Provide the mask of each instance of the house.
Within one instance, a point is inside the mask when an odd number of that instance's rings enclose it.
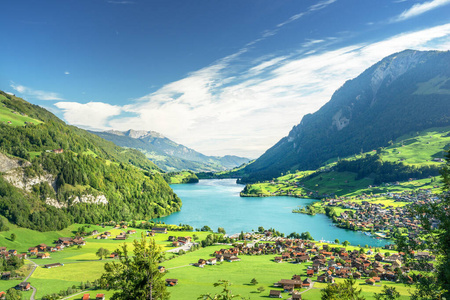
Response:
[[[90,294],[86,294],[88,293],[84,294],[83,295],[82,300],[90,300]]]
[[[152,233],[160,233],[167,234],[167,228],[159,227],[153,227],[152,229]]]
[[[55,263],[51,264],[48,264],[44,265],[44,268],[50,268],[63,266],[63,264],[59,263]]]
[[[158,266],[158,269],[160,273],[164,273],[165,271],[165,267],[163,266]]]
[[[298,293],[293,293],[291,299],[292,300],[302,300],[302,295]]]
[[[38,248],[36,247],[32,247],[28,248],[28,253],[31,255],[36,255],[38,252]]]
[[[50,258],[50,254],[46,252],[43,253],[41,252],[37,254],[37,258],[42,259]]]
[[[52,150],[53,153],[60,154],[64,152],[65,151],[61,148],[57,149]]]
[[[178,279],[166,279],[166,285],[168,286],[172,286],[177,285],[178,281]]]
[[[217,259],[215,258],[210,258],[212,259],[208,259],[207,264],[210,265],[215,265],[217,261]]]
[[[270,290],[269,295],[270,298],[282,298],[281,291],[277,290]]]
[[[275,262],[280,263],[284,260],[283,259],[282,257],[275,257],[274,260]]]
[[[372,278],[368,278],[366,281],[366,283],[370,285],[374,285],[375,284],[375,280]]]
[[[302,286],[305,287],[310,287],[312,282],[313,281],[309,278],[306,278],[303,282]]]
[[[92,235],[95,235],[99,233],[98,230],[93,230]],[[89,295],[88,293],[87,295]],[[86,294],[85,293],[85,295],[86,295]]]
[[[10,255],[14,255],[13,256],[17,255],[17,250],[12,249],[8,251],[9,256]]]
[[[16,288],[14,289],[22,291],[26,291],[30,290],[31,286],[29,282],[22,282],[14,287]]]
[[[116,240],[126,240],[126,235],[117,235],[115,239]]]
[[[96,296],[96,300],[105,300],[105,295],[103,294],[97,294]]]

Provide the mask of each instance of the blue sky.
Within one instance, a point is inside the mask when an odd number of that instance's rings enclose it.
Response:
[[[103,130],[112,129],[125,130],[129,129],[158,131],[177,142],[209,155],[233,154],[256,158],[289,132],[305,114],[314,112],[327,102],[335,90],[387,55],[406,49],[430,50],[450,50],[450,0],[297,0],[293,1],[239,0],[216,1],[208,0],[153,1],[147,0],[81,0],[29,1],[1,1],[0,89],[13,93],[50,110],[69,123],[86,129]]]

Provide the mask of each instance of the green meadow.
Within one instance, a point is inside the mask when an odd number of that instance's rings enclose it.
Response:
[[[175,278],[179,280],[179,284],[169,288],[171,299],[195,299],[202,293],[218,293],[222,289],[213,287],[213,283],[222,280],[229,280],[232,284],[232,291],[250,299],[268,298],[269,289],[277,289],[272,285],[281,279],[289,279],[295,274],[300,274],[304,279],[308,264],[274,263],[274,255],[249,256],[243,255],[240,262],[224,262],[202,268],[191,266],[200,259],[208,259],[214,251],[231,246],[227,245],[215,245],[184,254],[180,256],[169,253],[165,254],[167,259],[162,265],[168,270],[165,278]],[[119,229],[91,225],[88,231],[96,229],[100,232],[111,231],[111,237],[107,239],[96,239],[96,235],[85,237],[86,245],[81,247],[70,247],[58,252],[52,252],[50,259],[28,259],[39,265],[29,280],[32,285],[37,288],[37,300],[47,294],[55,293],[73,286],[79,288],[81,282],[93,281],[99,278],[104,270],[104,264],[112,259],[99,259],[94,253],[101,247],[106,248],[112,252],[125,242],[112,239],[118,234],[129,229]],[[21,228],[8,224],[10,231],[0,233],[0,245],[16,249],[23,253],[30,247],[43,243],[50,245],[60,236],[72,236],[81,225],[75,224],[64,230],[53,232],[38,232]],[[205,239],[210,232],[189,232],[169,231],[168,234],[157,234],[154,238],[164,251],[173,248],[168,240],[168,236],[191,236],[196,235],[200,240]],[[304,299],[320,299],[320,290],[324,285],[316,283],[313,289],[306,291],[304,295]],[[367,299],[373,299],[373,293],[381,288],[366,285],[362,279],[358,283]],[[139,240],[146,230],[136,229],[137,233],[129,236],[125,243],[129,246],[129,252],[133,250],[132,243],[135,239]],[[0,290],[5,290],[18,284],[20,280],[0,281]],[[402,284],[395,284],[396,289],[402,294],[402,299],[407,299],[408,291]],[[98,293],[106,293],[107,297],[112,295],[113,291],[90,290],[85,292],[93,296]],[[58,262],[64,264],[64,266],[47,269],[42,265]],[[29,272],[30,261],[23,268],[23,274]],[[15,233],[17,237],[14,242],[9,240],[11,233]],[[253,285],[249,284],[252,278],[256,278],[259,284]],[[84,293],[80,293],[69,299],[80,299]],[[261,293],[256,290],[261,286],[266,290]],[[283,293],[283,299],[288,299],[287,294]],[[352,250],[356,248],[349,245],[348,249]],[[316,280],[316,275],[311,279]],[[388,285],[394,284],[382,282]]]
[[[0,106],[0,122],[6,123],[11,122],[10,125],[15,126],[24,126],[25,122],[30,123],[39,124],[43,122],[27,116],[24,116],[4,106]],[[5,97],[2,95],[0,95],[0,100]]]

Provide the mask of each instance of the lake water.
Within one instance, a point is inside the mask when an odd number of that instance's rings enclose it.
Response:
[[[170,224],[188,224],[197,229],[207,225],[217,232],[217,227],[223,227],[229,235],[243,231],[246,232],[257,231],[258,227],[262,226],[266,229],[273,228],[286,234],[294,232],[300,233],[308,231],[315,240],[333,241],[337,238],[342,242],[347,240],[353,245],[361,245],[382,246],[390,241],[384,240],[378,240],[358,232],[342,229],[332,226],[332,222],[324,215],[318,214],[314,216],[303,214],[292,213],[292,209],[309,204],[315,200],[281,196],[277,197],[240,197],[239,193],[245,186],[236,184],[234,179],[224,179],[220,180],[201,180],[196,184],[180,184],[171,186],[176,193],[182,200],[183,204],[181,211],[157,220]]]

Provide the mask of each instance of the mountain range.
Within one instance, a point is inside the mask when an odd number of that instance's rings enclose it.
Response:
[[[126,131],[121,131],[113,130],[102,132],[90,131],[93,133],[122,147],[137,149],[141,151],[162,170],[171,172],[173,171],[190,170],[196,172],[208,172],[221,171],[234,168],[248,162],[248,158],[229,155],[221,157],[215,156],[207,156],[183,145],[177,143],[159,133],[152,131],[138,131],[130,129]]]
[[[450,121],[450,52],[406,50],[387,57],[369,68],[356,78],[348,81],[333,94],[330,101],[315,113],[305,115],[299,124],[293,127],[289,134],[268,150],[253,163],[245,167],[241,181],[248,183],[271,179],[278,176],[283,172],[300,170],[313,170],[332,160],[376,149],[384,146],[404,134],[433,127],[448,126]]]

